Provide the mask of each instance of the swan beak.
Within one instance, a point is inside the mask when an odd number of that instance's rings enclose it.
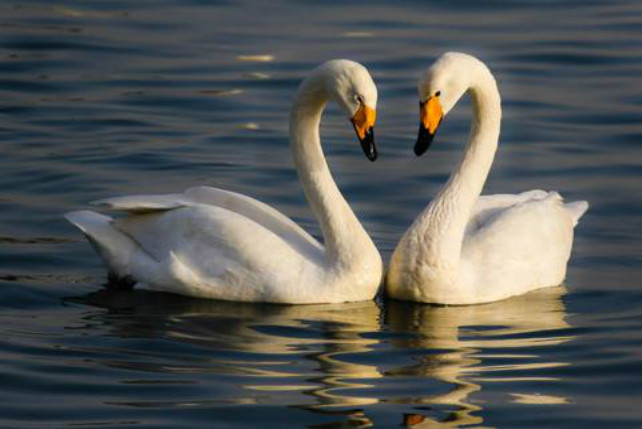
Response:
[[[435,136],[437,130],[443,118],[443,110],[438,97],[433,96],[428,98],[425,102],[420,102],[420,123],[418,135],[416,143],[413,150],[418,157],[428,150]]]
[[[376,119],[376,111],[365,105],[363,103],[351,119],[353,125],[365,155],[371,161],[375,161],[377,157],[377,152],[374,140],[374,126]]]

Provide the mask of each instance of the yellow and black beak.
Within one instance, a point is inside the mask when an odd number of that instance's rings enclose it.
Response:
[[[376,119],[376,111],[362,103],[357,111],[351,119],[353,125],[363,150],[367,158],[371,161],[375,161],[377,157],[377,152],[374,140],[374,126]]]
[[[418,157],[428,150],[435,136],[437,130],[443,118],[443,110],[438,96],[431,96],[424,102],[420,102],[420,123],[418,135],[416,143],[413,150]]]

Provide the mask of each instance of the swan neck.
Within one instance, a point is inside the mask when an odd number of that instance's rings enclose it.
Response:
[[[501,101],[495,80],[490,72],[485,66],[481,65],[469,88],[471,98],[473,115],[470,138],[467,144],[462,158],[446,184],[428,209],[429,224],[437,230],[431,232],[436,239],[434,253],[435,257],[448,266],[455,266],[460,262],[462,245],[466,228],[476,203],[482,191],[493,162],[499,139],[501,118]]]
[[[359,250],[357,246],[372,242],[339,190],[331,174],[321,147],[319,129],[322,113],[329,98],[314,80],[303,83],[293,103],[290,120],[290,143],[296,169],[307,199],[322,229],[327,264],[347,266]]]

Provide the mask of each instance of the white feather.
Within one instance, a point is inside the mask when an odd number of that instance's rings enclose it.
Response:
[[[400,299],[443,304],[474,304],[500,300],[536,289],[561,284],[565,277],[573,239],[573,229],[589,205],[584,201],[565,204],[558,193],[535,190],[516,195],[496,195],[479,197],[490,169],[498,143],[501,114],[500,98],[494,78],[486,66],[475,58],[465,54],[449,53],[444,55],[432,66],[419,86],[422,101],[439,92],[439,101],[446,114],[467,90],[471,95],[474,115],[471,140],[461,161],[445,186],[405,233],[393,253],[386,279],[387,294]]]
[[[194,187],[181,194],[128,196],[101,200],[93,204],[126,213],[125,217],[116,220],[91,212],[73,212],[66,217],[85,232],[113,273],[135,279],[144,288],[200,297],[239,301],[293,303],[329,303],[368,300],[374,297],[382,281],[382,263],[379,253],[334,183],[321,149],[319,137],[319,121],[327,100],[335,100],[350,114],[354,113],[353,103],[357,93],[371,109],[376,107],[376,89],[367,71],[359,64],[345,60],[335,60],[322,65],[302,84],[293,105],[291,117],[290,141],[300,179],[312,208],[321,224],[325,243],[324,247],[289,218],[267,205],[244,195],[209,187]]]

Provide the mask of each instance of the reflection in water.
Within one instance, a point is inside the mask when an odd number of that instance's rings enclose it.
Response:
[[[344,391],[357,388],[366,389],[373,386],[357,381],[382,377],[375,366],[344,361],[341,356],[368,352],[378,340],[362,338],[362,333],[379,331],[380,308],[372,301],[356,303],[295,306],[223,302],[144,292],[100,291],[80,298],[81,302],[109,309],[108,315],[91,313],[88,318],[108,325],[111,334],[120,336],[161,337],[204,348],[213,353],[194,367],[163,365],[162,370],[180,373],[202,371],[248,377],[242,386],[248,396],[236,401],[243,404],[265,401],[266,393],[271,396],[270,401],[281,401],[273,395],[280,394],[287,397],[286,404],[300,404],[300,399],[290,403],[291,392],[299,392],[316,399],[313,404],[301,404],[307,408],[324,408],[330,406],[355,406],[377,403],[376,397],[359,397],[344,395]],[[145,362],[143,370],[157,371],[158,367]],[[123,365],[109,361],[110,365]]]
[[[101,365],[135,371],[139,374],[174,375],[173,383],[191,383],[214,374],[219,378],[230,377],[237,396],[224,389],[219,397],[190,398],[172,403],[145,401],[138,397],[117,402],[121,406],[133,407],[280,404],[336,416],[341,422],[317,427],[365,427],[371,424],[367,406],[378,403],[410,405],[419,409],[419,414],[406,414],[404,422],[410,427],[452,427],[481,423],[481,405],[471,403],[470,394],[482,390],[482,383],[536,379],[530,371],[564,365],[560,362],[541,362],[533,352],[537,347],[554,345],[567,341],[572,337],[559,335],[558,330],[567,327],[562,299],[562,287],[537,291],[519,298],[486,305],[459,307],[440,307],[393,301],[385,301],[385,327],[380,327],[380,307],[374,302],[322,305],[292,306],[219,302],[154,293],[101,291],[73,300],[107,309],[108,313],[92,311],[84,317],[89,329],[107,330],[109,337],[148,340],[122,352],[126,356],[99,361]],[[402,396],[384,397],[378,385],[401,377],[426,378],[448,385],[448,391],[423,393],[412,397]],[[510,394],[515,404],[565,404],[565,399],[526,392]],[[377,352],[393,347],[402,356],[400,361],[377,361]],[[426,406],[446,412],[446,416],[424,415]],[[413,365],[408,365],[408,356],[419,356]],[[501,365],[490,364],[498,360],[512,363]]]
[[[305,427],[366,426],[398,428],[406,412],[408,425],[463,426],[477,417],[485,427],[639,428],[640,244],[642,240],[642,189],[639,185],[642,129],[640,125],[642,49],[640,0],[553,1],[359,2],[295,1],[161,1],[151,6],[135,1],[40,1],[0,1],[0,92],[1,139],[0,212],[0,428],[27,429],[38,427],[171,427],[190,428]],[[447,50],[462,50],[485,58],[497,73],[507,114],[497,166],[486,187],[488,194],[564,184],[564,194],[591,201],[593,208],[579,232],[568,276],[573,327],[564,328],[563,306],[558,297],[531,298],[523,313],[509,314],[513,301],[475,308],[436,308],[383,301],[382,311],[370,304],[323,310],[236,306],[145,294],[102,295],[60,305],[59,297],[93,292],[104,273],[93,251],[59,215],[96,199],[119,195],[182,191],[198,183],[237,191],[274,205],[313,234],[320,234],[292,168],[286,130],[291,98],[303,75],[327,58],[352,58],[368,66],[380,90],[377,135],[383,155],[375,164],[363,160],[338,109],[328,113],[325,135],[330,166],[343,191],[386,259],[427,199],[445,182],[469,132],[466,108],[454,110],[429,159],[413,159],[411,146],[416,134],[416,79],[434,58]],[[572,367],[533,369],[567,362]],[[579,332],[581,338],[558,345]]]
[[[568,327],[561,295],[566,291],[561,287],[538,290],[522,296],[499,302],[483,305],[446,307],[413,304],[391,300],[386,306],[386,323],[392,332],[413,332],[415,336],[391,340],[393,345],[404,350],[420,349],[434,352],[420,358],[416,364],[389,371],[388,375],[428,377],[450,384],[455,387],[446,393],[412,398],[402,398],[404,403],[454,406],[454,410],[441,420],[418,414],[406,414],[404,420],[405,425],[415,428],[442,428],[483,423],[480,416],[481,406],[471,402],[469,397],[472,393],[482,390],[482,383],[499,382],[549,380],[531,375],[531,371],[567,365],[562,362],[538,362],[538,356],[533,354],[537,347],[556,345],[569,341],[573,337],[561,335],[556,331]],[[526,400],[539,396],[514,393],[515,403],[533,403]],[[564,398],[546,397],[547,403],[566,403]],[[512,363],[503,365],[492,365],[487,362],[502,359]]]

